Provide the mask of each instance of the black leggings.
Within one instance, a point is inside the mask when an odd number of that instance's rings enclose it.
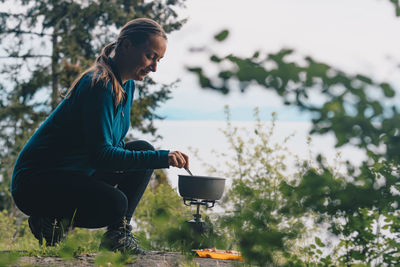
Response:
[[[149,182],[154,169],[145,169],[136,171],[120,173],[111,172],[107,173],[101,172],[97,172],[92,176],[86,176],[69,171],[46,174],[39,177],[30,177],[26,183],[22,182],[19,186],[17,192],[13,195],[15,203],[20,210],[28,215],[33,215],[50,217],[71,219],[76,209],[75,216],[73,220],[73,225],[78,227],[91,228],[98,228],[107,226],[114,227],[120,226],[125,218],[129,223],[136,208]],[[135,150],[155,150],[148,142],[139,140],[127,143],[124,149]]]

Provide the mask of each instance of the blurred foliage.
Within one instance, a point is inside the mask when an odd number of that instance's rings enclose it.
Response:
[[[326,64],[318,62],[309,57],[304,58],[304,62],[300,64],[286,59],[293,54],[293,50],[283,49],[277,53],[268,55],[264,57],[258,52],[249,58],[242,58],[232,55],[221,57],[212,54],[211,58],[219,58],[218,62],[214,60],[210,61],[221,69],[216,77],[208,78],[201,67],[192,67],[188,70],[198,75],[200,85],[205,88],[209,88],[226,94],[231,90],[227,83],[235,80],[243,93],[251,85],[257,85],[269,90],[275,91],[284,100],[285,104],[298,106],[302,111],[309,111],[313,116],[313,125],[311,133],[324,134],[330,132],[334,134],[337,140],[336,146],[338,147],[348,144],[354,145],[364,150],[368,153],[373,153],[377,160],[399,160],[400,139],[398,127],[400,123],[400,115],[398,107],[390,102],[395,97],[395,91],[390,84],[383,82],[376,82],[371,79],[360,74],[350,75],[336,69]],[[386,149],[378,149],[382,147]]]
[[[226,249],[230,248],[229,244],[230,242],[227,237],[225,233],[218,227],[213,227],[217,222],[216,220],[212,220],[210,216],[204,216],[204,212],[201,212],[205,224],[207,228],[204,232],[199,232],[197,228],[192,225],[185,220],[179,220],[172,226],[168,229],[166,237],[173,251],[179,251],[186,255],[191,256],[193,255],[192,249],[213,248]]]
[[[276,114],[273,114],[273,122],[269,125],[260,121],[258,108],[254,113],[256,120],[254,128],[240,128],[231,124],[229,108],[226,106],[227,125],[223,132],[229,145],[229,149],[232,153],[214,151],[220,162],[225,165],[225,168],[206,164],[210,173],[223,177],[232,178],[232,185],[225,193],[223,199],[224,214],[219,217],[218,228],[227,235],[230,248],[239,249],[247,263],[256,264],[260,266],[281,265],[297,255],[298,242],[302,237],[306,229],[304,223],[303,214],[292,207],[280,190],[280,184],[285,181],[293,180],[297,175],[288,176],[286,171],[289,152],[286,144],[292,136],[284,137],[281,144],[271,140],[274,134]]]
[[[123,254],[119,252],[103,251],[102,252],[98,254],[94,262],[96,266],[108,266],[123,267],[128,265],[126,264],[129,264],[134,263],[134,259],[127,254]]]
[[[182,200],[177,193],[167,182],[163,184],[160,184],[152,189],[148,186],[134,214],[134,220],[137,225],[136,229],[139,231],[135,233],[140,237],[142,246],[148,249],[159,250],[169,250],[169,245],[166,236],[167,230],[178,222],[185,219],[185,210],[188,210],[183,204]]]
[[[4,252],[0,254],[0,266],[11,266],[17,262],[20,257],[17,252],[6,253],[8,252]]]
[[[390,0],[390,2],[394,5],[395,11],[396,16],[399,17],[400,17],[400,1],[398,0]]]
[[[3,210],[0,214],[0,250],[6,251],[15,250],[27,250],[31,248],[36,247],[38,243],[31,233],[29,228],[27,218],[21,221],[17,221],[16,217],[6,210]]]
[[[229,31],[227,30],[223,30],[223,31],[214,36],[214,37],[217,41],[221,41],[220,42],[225,40],[228,36],[229,35]]]
[[[0,41],[1,45],[0,68],[1,81],[0,86],[0,145],[2,149],[0,153],[0,210],[13,208],[9,190],[9,186],[14,163],[20,150],[39,125],[60,102],[61,98],[78,74],[90,66],[104,45],[115,39],[118,29],[131,19],[142,17],[152,18],[160,23],[167,33],[180,29],[187,19],[179,19],[175,9],[184,6],[185,0],[127,1],[122,0],[110,1],[102,0],[98,1],[34,0],[1,0],[14,8],[0,12]],[[169,98],[170,92],[175,83],[156,86],[150,77],[138,85],[141,99],[135,100],[131,125],[143,133],[149,133],[157,137],[153,119],[162,119],[155,113],[155,109]]]
[[[295,53],[290,49],[283,49],[277,52],[264,55],[258,50],[250,57],[240,57],[233,55],[219,56],[208,50],[201,52],[209,54],[210,62],[218,68],[217,75],[210,76],[202,67],[195,66],[187,69],[198,76],[200,86],[227,94],[236,87],[244,93],[254,85],[277,93],[286,105],[296,106],[302,111],[312,114],[312,125],[311,134],[333,134],[336,140],[336,148],[348,145],[357,148],[365,157],[362,163],[356,165],[350,161],[345,162],[346,172],[342,174],[334,173],[320,155],[315,159],[317,166],[303,165],[301,179],[295,182],[280,180],[278,190],[280,197],[274,205],[284,205],[276,213],[278,218],[289,215],[292,220],[312,213],[314,221],[322,226],[328,224],[328,232],[340,240],[335,252],[328,256],[323,256],[323,249],[318,248],[323,242],[317,242],[309,247],[314,253],[312,257],[325,264],[333,262],[346,265],[359,264],[392,265],[399,262],[398,220],[399,186],[400,115],[396,100],[396,89],[387,82],[375,80],[362,74],[350,74],[307,56],[300,60],[293,60]],[[262,197],[259,204],[254,197],[264,190],[268,192],[271,181],[269,177],[265,183],[252,187],[245,182],[237,185],[238,195],[249,196],[244,203],[252,203],[256,206],[248,210],[264,210],[264,206],[271,209],[268,203],[270,195]],[[245,251],[258,237],[267,244],[258,248],[263,252],[272,250],[269,237],[256,234],[252,228],[243,227],[237,230],[243,231],[242,237],[252,236],[243,248],[245,255],[250,255],[253,261],[256,255]],[[249,225],[262,225],[265,231],[270,231],[263,221],[256,223],[249,212],[244,218],[241,214],[232,215],[231,219],[240,222],[247,220]],[[277,235],[273,242],[277,249],[282,249],[285,236],[290,234],[294,228]],[[235,150],[239,156],[243,149],[252,142],[237,142]],[[238,168],[242,168],[250,163],[237,160]],[[268,172],[270,168],[269,163],[264,161],[264,171]],[[266,253],[263,257],[268,261],[272,259]],[[225,29],[221,34],[228,36]],[[252,175],[246,174],[247,179]]]
[[[221,165],[226,165],[226,172],[222,166],[204,163],[212,175],[232,178],[232,187],[224,194],[223,203],[226,212],[220,216],[216,225],[226,236],[225,242],[231,248],[239,248],[247,262],[261,266],[330,266],[364,264],[370,265],[377,264],[394,264],[399,261],[399,214],[397,205],[399,194],[395,192],[398,173],[394,172],[394,165],[387,162],[372,167],[363,165],[357,182],[348,180],[353,169],[338,159],[335,166],[330,166],[325,158],[319,155],[316,159],[300,159],[295,155],[299,162],[296,171],[288,174],[287,167],[290,153],[287,143],[291,136],[283,137],[282,141],[273,142],[276,115],[273,114],[274,121],[268,123],[259,121],[258,109],[254,109],[256,120],[254,128],[238,128],[230,122],[229,108],[227,111],[227,127],[223,131],[233,153],[215,151]],[[338,169],[345,169],[345,173],[341,173]]]
[[[299,184],[293,185],[281,183],[281,190],[286,197],[291,200],[293,207],[304,211],[311,210],[315,212],[315,220],[320,223],[328,223],[328,230],[339,239],[337,260],[345,264],[365,263],[372,264],[394,264],[400,260],[399,247],[399,212],[398,208],[399,196],[397,189],[398,185],[398,167],[388,162],[383,162],[374,166],[367,166],[365,162],[357,171],[361,171],[354,181],[348,180],[352,173],[342,176],[334,176],[327,167],[321,160],[319,169],[310,169],[302,178]]]

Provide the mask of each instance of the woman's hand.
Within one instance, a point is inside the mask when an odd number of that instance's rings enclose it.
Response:
[[[179,151],[173,151],[168,154],[168,162],[170,166],[181,168],[183,167],[185,168],[189,168],[189,159],[187,155]]]

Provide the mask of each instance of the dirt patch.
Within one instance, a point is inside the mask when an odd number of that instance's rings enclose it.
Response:
[[[194,257],[193,260],[185,258],[182,254],[174,252],[147,252],[149,254],[133,257],[132,263],[127,264],[126,266],[149,267],[160,267],[183,266],[192,266],[207,267],[212,267],[217,266],[224,267],[239,266],[243,265],[241,262],[229,260],[219,260],[207,258]],[[52,257],[21,257],[16,266],[24,266],[28,265],[39,266],[66,266],[70,267],[85,266],[96,266],[94,262],[97,255],[95,254],[81,255],[71,260],[64,260],[60,258]]]

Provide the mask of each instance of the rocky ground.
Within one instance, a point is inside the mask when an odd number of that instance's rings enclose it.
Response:
[[[207,258],[202,258],[196,257],[191,259],[186,257],[179,253],[171,252],[149,252],[148,254],[139,256],[132,258],[131,263],[126,264],[126,266],[151,267],[169,267],[173,266],[192,267],[211,267],[218,266],[222,267],[240,266],[244,265],[240,261],[224,260],[219,260]],[[94,255],[82,255],[70,260],[65,260],[60,258],[48,257],[24,257],[20,258],[15,266],[75,266],[73,267],[82,266],[95,266],[95,259],[97,255],[93,254]],[[115,266],[117,265],[105,262],[104,266]]]

